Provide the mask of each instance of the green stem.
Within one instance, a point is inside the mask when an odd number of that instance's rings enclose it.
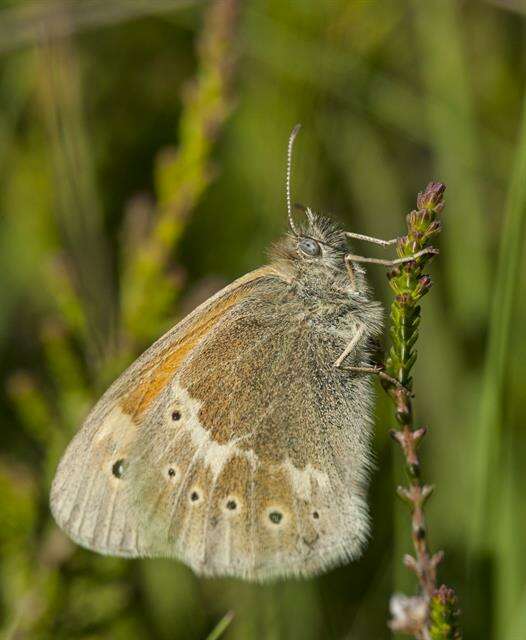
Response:
[[[398,487],[398,495],[411,506],[411,534],[415,556],[406,555],[403,562],[416,574],[421,594],[416,598],[395,597],[393,606],[394,618],[390,624],[393,630],[408,633],[420,640],[456,640],[460,637],[456,624],[456,599],[453,592],[444,587],[437,591],[436,576],[437,567],[442,558],[442,553],[431,554],[428,543],[428,535],[424,506],[433,489],[422,481],[418,447],[427,430],[423,427],[415,428],[412,400],[413,381],[411,374],[417,355],[415,348],[420,321],[420,300],[431,288],[431,278],[423,273],[431,254],[425,254],[393,270],[388,274],[390,285],[395,294],[390,313],[392,344],[386,364],[386,372],[403,385],[395,386],[392,382],[384,381],[384,387],[393,401],[398,428],[391,432],[393,439],[398,442],[404,455],[409,485]],[[441,230],[440,214],[443,208],[444,184],[431,182],[417,198],[417,208],[407,216],[407,234],[398,241],[397,250],[400,257],[410,256],[428,247]]]

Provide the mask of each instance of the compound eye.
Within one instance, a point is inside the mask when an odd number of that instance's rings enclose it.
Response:
[[[299,249],[305,254],[309,256],[313,257],[317,256],[321,254],[321,248],[318,242],[311,238],[306,237],[302,237],[299,241]]]

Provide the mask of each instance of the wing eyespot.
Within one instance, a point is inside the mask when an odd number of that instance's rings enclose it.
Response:
[[[180,475],[178,467],[174,464],[169,464],[163,468],[163,475],[168,481],[172,483],[176,483],[179,479],[179,475]]]
[[[189,500],[192,505],[196,506],[199,504],[203,501],[203,496],[201,491],[197,488],[193,488],[190,492],[189,496]]]
[[[281,505],[277,504],[273,504],[268,507],[262,514],[262,519],[265,526],[272,530],[276,530],[281,528],[288,523],[289,515],[286,509],[284,509]]]
[[[237,497],[232,495],[233,496],[228,496],[225,500],[223,504],[223,512],[228,516],[234,516],[240,512],[241,508],[241,502]]]
[[[182,414],[180,410],[176,409],[172,411],[171,415],[171,419],[173,422],[177,422],[181,420],[182,416]]]
[[[111,471],[114,477],[118,479],[122,479],[124,475],[126,468],[126,463],[125,459],[118,459],[118,460],[114,462],[112,466]]]
[[[319,511],[315,510],[312,513],[312,518],[316,520],[318,520],[320,517]]]
[[[264,519],[268,527],[273,528],[281,528],[285,524],[287,519],[284,511],[276,506],[274,506],[267,509]]]

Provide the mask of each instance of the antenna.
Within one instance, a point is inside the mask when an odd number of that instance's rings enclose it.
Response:
[[[301,124],[296,124],[292,130],[288,140],[287,157],[286,184],[286,198],[288,219],[291,229],[295,235],[299,235],[294,223],[292,215],[291,183],[292,165],[292,154],[294,141],[301,127]]]

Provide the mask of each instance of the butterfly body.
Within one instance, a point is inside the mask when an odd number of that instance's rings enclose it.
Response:
[[[334,365],[348,345],[352,345],[345,363],[358,366],[369,364],[370,341],[380,333],[382,312],[378,303],[370,300],[363,272],[357,268],[351,283],[344,259],[347,250],[344,233],[327,220],[310,214],[308,224],[300,236],[289,235],[273,249],[270,264],[241,278],[205,302],[146,351],[105,393],[65,452],[53,484],[50,506],[59,525],[79,544],[110,555],[177,557],[202,575],[229,575],[255,580],[292,575],[312,575],[360,554],[369,531],[365,491],[371,460],[370,444],[372,397],[371,380]]]

